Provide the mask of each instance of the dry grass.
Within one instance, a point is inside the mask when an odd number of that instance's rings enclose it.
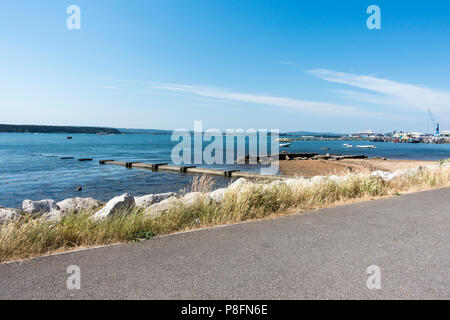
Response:
[[[394,195],[405,192],[417,191],[450,186],[450,166],[443,163],[435,170],[423,169],[413,175],[396,179],[388,182],[376,177],[372,177],[366,174],[348,174],[343,181],[338,182],[328,179],[315,183],[311,183],[300,180],[297,182],[247,183],[239,190],[227,192],[222,202],[200,201],[191,206],[179,205],[170,208],[166,214],[154,219],[148,218],[143,211],[138,209],[100,221],[90,219],[92,212],[77,214],[70,214],[58,222],[50,222],[26,217],[0,227],[0,262],[28,258],[49,253],[85,247],[140,240],[155,236],[204,227],[264,218],[329,206],[348,201],[364,200],[370,198]],[[206,177],[194,178],[190,189],[185,191],[200,192],[209,192],[213,185],[212,180]]]
[[[215,182],[210,176],[203,175],[201,176],[196,176],[191,180],[191,184],[190,187],[184,190],[184,193],[193,192],[205,192],[203,193],[209,192],[213,189]]]

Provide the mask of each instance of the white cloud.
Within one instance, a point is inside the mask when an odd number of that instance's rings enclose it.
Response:
[[[165,91],[183,93],[192,95],[239,102],[266,105],[296,110],[310,114],[318,114],[324,116],[339,116],[365,118],[377,118],[385,116],[385,114],[370,112],[351,106],[346,106],[324,102],[312,101],[289,98],[265,95],[233,92],[221,88],[201,86],[178,84],[150,83],[149,88]]]
[[[386,106],[398,104],[400,102],[394,98],[390,96],[370,94],[356,91],[352,90],[339,90],[331,89],[330,92],[338,93],[340,97],[347,99],[371,104],[386,105]]]
[[[359,101],[394,107],[409,108],[424,111],[429,108],[434,111],[443,113],[448,112],[450,105],[450,93],[443,91],[435,90],[421,86],[397,82],[387,79],[378,78],[373,76],[369,76],[340,72],[324,69],[317,69],[309,71],[309,73],[321,79],[332,82],[343,84],[362,89],[374,92],[375,93],[365,93],[349,90],[338,90],[336,91],[348,98]]]

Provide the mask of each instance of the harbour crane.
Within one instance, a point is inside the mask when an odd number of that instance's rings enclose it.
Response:
[[[437,122],[435,121],[433,116],[430,110],[431,109],[428,109],[428,113],[432,122],[433,126],[434,129],[435,127],[435,134],[433,135],[438,136],[440,136],[440,132],[439,123],[435,123]]]

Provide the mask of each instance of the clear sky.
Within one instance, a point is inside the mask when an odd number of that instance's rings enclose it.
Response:
[[[377,131],[403,130],[430,131],[432,126],[427,111],[429,107],[443,129],[450,129],[450,1],[363,1],[167,0],[41,0],[0,0],[0,123],[109,126],[126,128],[193,129],[193,120],[203,120],[205,128],[277,128],[283,131],[296,130],[347,132],[370,129]],[[67,6],[75,4],[81,8],[81,30],[70,30],[66,28]],[[381,30],[369,30],[366,25],[368,5],[377,4],[381,10]]]

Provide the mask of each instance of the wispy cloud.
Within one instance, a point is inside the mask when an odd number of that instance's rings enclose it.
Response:
[[[450,93],[421,86],[393,81],[388,79],[379,78],[372,76],[353,74],[324,69],[309,70],[309,73],[321,79],[332,82],[348,85],[357,88],[371,91],[371,93],[362,92],[351,90],[335,90],[339,93],[349,99],[370,103],[394,107],[409,108],[417,110],[425,110],[429,108],[438,112],[448,112],[450,107]]]
[[[354,89],[331,89],[327,90],[338,94],[337,98],[345,98],[350,103],[338,103],[298,99],[273,95],[239,92],[221,87],[153,82],[133,81],[108,79],[117,82],[132,82],[139,85],[147,92],[154,94],[182,95],[198,100],[202,98],[212,106],[216,103],[241,104],[250,104],[295,110],[307,115],[314,114],[322,116],[367,119],[386,119],[387,115],[391,120],[395,119],[404,121],[409,114],[404,112],[409,110],[418,111],[425,111],[429,108],[437,113],[448,117],[450,104],[450,93],[445,91],[432,89],[422,86],[404,83],[381,78],[374,75],[361,75],[324,69],[315,69],[306,72],[320,79],[349,86]],[[296,64],[286,61],[280,61],[280,63],[297,66]]]
[[[182,97],[191,96],[189,93],[172,91],[158,90],[145,89],[144,92],[159,95],[167,95],[178,96]],[[238,104],[239,103],[235,101],[216,99],[218,98],[207,98],[199,96],[194,96],[195,100],[202,102],[211,103],[227,104],[234,105]]]
[[[290,65],[291,66],[299,67],[301,66],[293,62],[287,61],[279,61],[280,64]]]
[[[85,85],[86,87],[98,89],[102,89],[115,90],[119,90],[120,88],[116,86],[110,86],[94,85]]]
[[[365,103],[382,105],[389,106],[395,105],[399,103],[399,101],[389,96],[376,95],[352,90],[342,90],[330,89],[329,92],[337,93],[340,97],[348,100],[352,100]]]
[[[171,92],[175,92],[198,96],[206,97],[230,101],[235,101],[243,103],[248,103],[272,106],[295,110],[310,114],[318,114],[324,116],[340,116],[366,118],[382,117],[384,115],[380,113],[366,111],[352,106],[347,106],[324,102],[303,100],[276,96],[234,92],[221,88],[202,86],[179,84],[156,83],[152,83],[148,85],[151,89]]]

